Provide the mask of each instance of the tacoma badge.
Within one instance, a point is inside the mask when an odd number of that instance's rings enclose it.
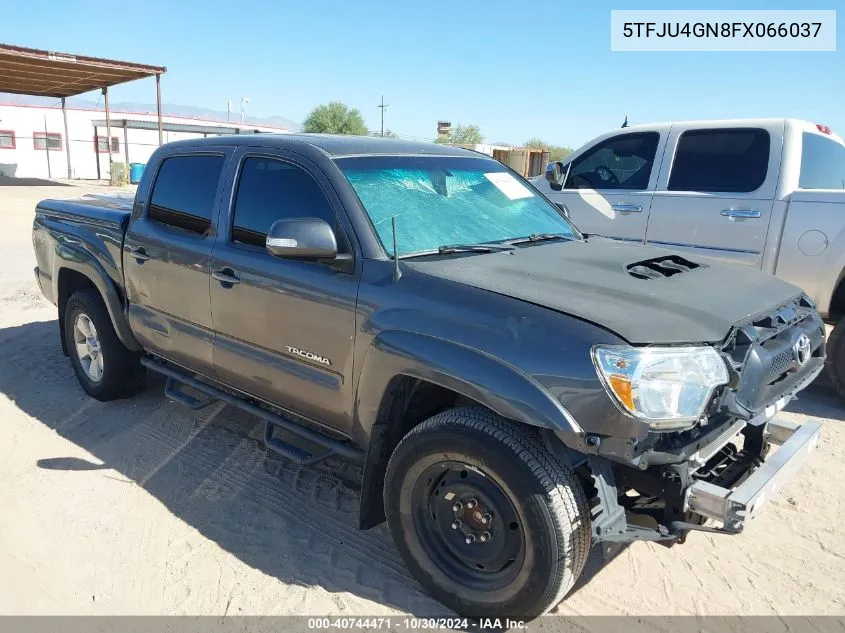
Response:
[[[298,348],[290,346],[286,346],[289,353],[297,355],[301,357],[327,366],[331,365],[330,359],[318,355],[308,351],[302,350]]]

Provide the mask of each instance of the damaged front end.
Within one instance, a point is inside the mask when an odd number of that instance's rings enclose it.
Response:
[[[703,414],[690,428],[668,431],[652,429],[626,459],[607,459],[591,454],[579,467],[593,484],[593,537],[595,542],[657,541],[669,545],[682,541],[690,530],[736,534],[786,482],[818,444],[821,424],[813,421],[798,426],[776,416],[778,412],[823,370],[825,345],[823,322],[809,300],[803,296],[735,327],[717,349],[729,368],[729,381],[715,390]],[[718,523],[704,525],[708,518]]]

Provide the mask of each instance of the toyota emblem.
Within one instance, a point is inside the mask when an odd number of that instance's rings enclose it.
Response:
[[[811,355],[811,339],[805,334],[801,334],[801,335],[793,346],[793,351],[795,360],[799,366],[805,365],[808,361]]]

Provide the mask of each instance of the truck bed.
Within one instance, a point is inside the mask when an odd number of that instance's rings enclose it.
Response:
[[[55,272],[66,264],[59,265],[59,258],[65,262],[82,261],[93,259],[107,278],[111,280],[117,289],[121,289],[123,285],[121,250],[134,198],[119,194],[90,196],[69,200],[44,199],[36,207],[33,225],[33,243],[37,262],[36,277],[46,297],[57,304]]]

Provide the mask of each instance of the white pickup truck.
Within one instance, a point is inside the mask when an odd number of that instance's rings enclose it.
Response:
[[[626,127],[603,134],[571,154],[564,162],[550,164],[545,175],[531,181],[554,202],[565,204],[574,223],[582,230],[620,240],[655,245],[695,255],[759,268],[802,287],[815,302],[824,319],[835,326],[828,342],[828,368],[835,390],[845,398],[845,143],[826,126],[793,119],[757,119],[751,120],[691,121]]]

